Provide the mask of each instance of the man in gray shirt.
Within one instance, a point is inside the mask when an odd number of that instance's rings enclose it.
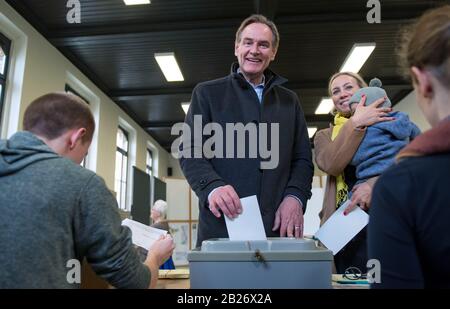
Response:
[[[63,93],[51,93],[34,100],[25,111],[23,123],[24,131],[15,133],[9,140],[0,140],[0,288],[79,288],[80,282],[73,274],[75,268],[85,257],[95,272],[117,288],[147,288],[156,286],[159,266],[173,253],[174,244],[170,236],[160,239],[150,248],[145,261],[141,263],[131,241],[131,231],[126,227],[122,227],[116,200],[100,177],[79,165],[87,153],[95,128],[95,122],[88,105],[76,96]]]

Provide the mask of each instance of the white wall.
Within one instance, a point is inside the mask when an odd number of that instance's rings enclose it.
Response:
[[[185,178],[180,166],[178,159],[173,158],[169,153],[170,156],[169,165],[170,166],[172,167],[172,172],[173,172],[172,176],[174,177],[181,178]]]
[[[39,96],[49,92],[58,91],[63,91],[69,76],[77,80],[93,94],[99,100],[99,105],[97,129],[98,133],[97,155],[99,159],[96,163],[95,171],[104,178],[107,185],[110,189],[114,190],[114,176],[116,137],[119,117],[129,123],[136,131],[136,166],[145,171],[146,153],[146,148],[149,142],[156,147],[158,161],[157,176],[161,178],[167,176],[167,167],[171,166],[175,172],[174,176],[180,175],[178,164],[163,148],[141,128],[55,48],[4,1],[0,1],[0,23],[1,29],[12,41],[12,49],[13,57],[23,55],[18,59],[12,59],[16,62],[20,59],[20,63],[12,63],[8,76],[7,95],[5,103],[4,124],[2,130],[2,138],[12,135],[16,131],[20,130],[24,112],[31,101]],[[23,61],[23,67],[19,66]]]
[[[409,118],[423,131],[421,132],[428,130],[430,127],[429,123],[426,120],[416,102],[416,98],[415,91],[410,92],[407,96],[394,106],[394,110],[403,112],[409,115]]]
[[[196,229],[198,217],[198,201],[195,197],[195,194],[192,192],[186,179],[170,177],[165,179],[166,185],[166,198],[168,206],[167,214],[167,218],[176,247],[174,251],[173,258],[175,265],[179,266],[188,264],[187,257],[187,252],[195,246],[196,236]]]

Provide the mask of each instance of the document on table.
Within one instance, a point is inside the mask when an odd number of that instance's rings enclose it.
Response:
[[[346,202],[334,212],[334,213],[315,234],[315,238],[319,239],[328,249],[332,251],[334,255],[337,253],[352,239],[368,224],[369,218],[368,214],[358,207],[346,215],[345,217],[343,213],[345,209],[350,203],[350,201]]]
[[[255,195],[247,197],[240,199],[242,206],[242,212],[237,218],[231,219],[225,216],[226,224],[230,240],[267,240],[257,199]]]
[[[122,221],[122,225],[126,226],[130,228],[132,233],[132,243],[147,250],[148,250],[155,241],[159,239],[161,235],[166,235],[167,231],[151,227],[136,221],[127,218]]]

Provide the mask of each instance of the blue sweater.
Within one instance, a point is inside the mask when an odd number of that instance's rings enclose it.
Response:
[[[368,127],[365,136],[353,158],[350,164],[356,167],[356,173],[357,183],[365,182],[368,179],[379,175],[395,162],[395,155],[414,138],[420,134],[420,129],[414,123],[410,121],[407,114],[400,112],[393,112],[388,115],[396,119],[392,121],[380,122]]]

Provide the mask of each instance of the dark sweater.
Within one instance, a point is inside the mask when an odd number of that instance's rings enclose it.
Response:
[[[75,270],[71,260],[76,259],[81,262],[85,256],[95,272],[118,288],[148,288],[150,281],[150,270],[139,262],[139,258],[131,243],[131,230],[122,226],[115,199],[105,185],[103,180],[94,173],[55,153],[45,144],[29,132],[20,132],[15,134],[8,140],[0,140],[0,288],[78,288],[80,284],[68,282],[67,277],[72,278],[69,272]]]
[[[368,235],[369,258],[374,258],[379,260],[381,264],[381,283],[372,284],[372,288],[450,288],[450,179],[449,175],[450,167],[450,152],[440,154],[408,158],[391,168],[380,177],[374,189]]]

